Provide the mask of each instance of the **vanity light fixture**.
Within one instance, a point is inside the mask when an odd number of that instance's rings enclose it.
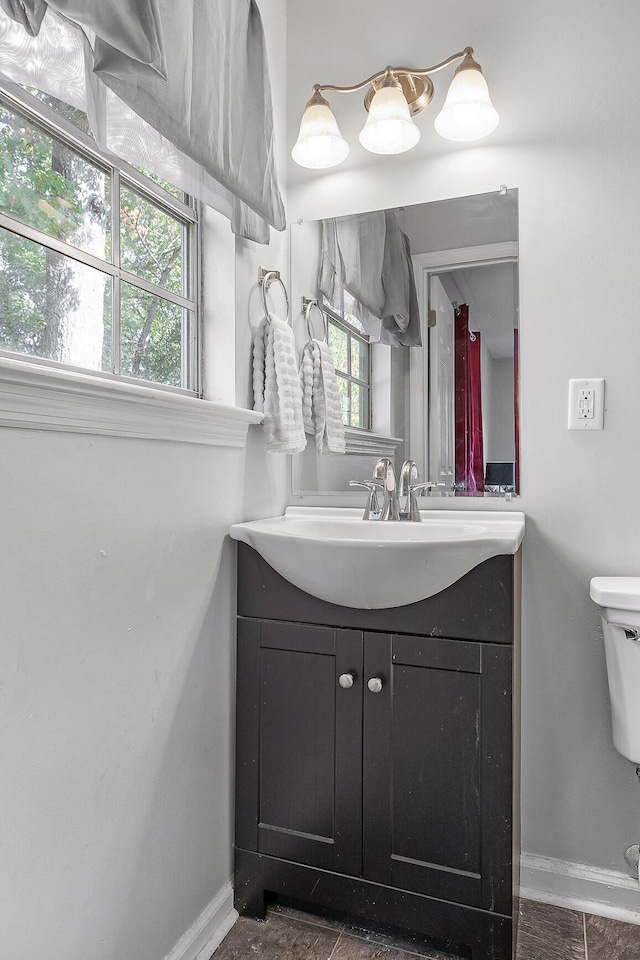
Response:
[[[314,169],[330,168],[340,163],[349,155],[349,146],[340,133],[335,117],[321,91],[348,93],[370,87],[363,102],[369,116],[359,135],[360,143],[372,153],[393,154],[405,152],[417,144],[421,133],[412,118],[430,103],[434,95],[434,86],[429,76],[460,60],[447,94],[445,104],[433,123],[436,130],[444,138],[457,141],[472,141],[486,136],[496,128],[499,118],[490,98],[488,88],[480,66],[473,57],[473,48],[468,47],[441,63],[422,70],[390,67],[351,87],[316,83],[302,119],[298,138],[292,150],[292,157],[299,165]]]

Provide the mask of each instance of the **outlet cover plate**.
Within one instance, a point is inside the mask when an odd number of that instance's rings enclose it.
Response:
[[[568,429],[580,430],[602,430],[604,426],[604,378],[599,378],[569,379]]]

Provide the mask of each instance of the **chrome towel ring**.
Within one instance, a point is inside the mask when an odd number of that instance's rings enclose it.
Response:
[[[311,310],[315,307],[320,313],[322,325],[322,340],[326,340],[325,321],[324,313],[320,307],[317,299],[311,298],[307,298],[303,296],[302,301],[303,310],[306,322],[308,337],[310,341],[314,339],[310,316]]]
[[[290,307],[288,295],[285,285],[281,278],[279,271],[273,270],[266,270],[260,266],[258,279],[262,292],[262,297],[265,315],[268,318],[271,314],[267,300],[267,293],[272,283],[276,281],[281,285],[284,295],[286,303],[286,321],[288,324],[290,317]]]

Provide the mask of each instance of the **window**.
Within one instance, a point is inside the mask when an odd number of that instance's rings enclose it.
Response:
[[[82,129],[82,114],[38,93],[38,98],[0,93],[0,352],[132,380],[149,382],[198,394],[197,211],[179,190],[100,154],[89,134]]]
[[[323,297],[323,303],[328,335],[328,340],[335,366],[341,403],[343,423],[347,426],[367,430],[371,430],[371,373],[370,346],[361,323],[354,314],[343,311],[338,311]]]

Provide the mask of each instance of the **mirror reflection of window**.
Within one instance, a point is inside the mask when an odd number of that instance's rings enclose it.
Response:
[[[338,311],[331,309],[325,300],[324,305],[329,344],[335,367],[341,404],[343,422],[346,426],[366,430],[370,430],[371,420],[371,373],[370,346],[360,322],[355,314],[342,312],[338,316]]]

